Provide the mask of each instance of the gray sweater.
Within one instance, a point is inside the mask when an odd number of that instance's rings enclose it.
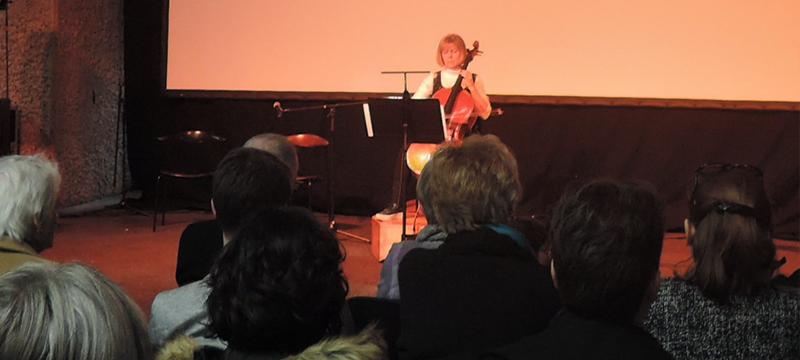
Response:
[[[376,297],[381,298],[400,300],[400,295],[398,277],[398,273],[399,265],[402,259],[410,250],[418,248],[431,249],[436,249],[442,244],[447,235],[441,228],[436,225],[431,224],[424,227],[420,230],[416,239],[412,241],[404,241],[393,244],[384,260],[380,274],[380,279],[378,284]]]
[[[720,305],[704,297],[697,287],[685,281],[674,278],[664,278],[656,301],[652,304],[645,322],[645,327],[677,360],[684,359],[800,359],[800,292],[797,288],[779,287],[767,290],[755,296],[745,297],[737,296],[727,305]]]
[[[220,340],[212,335],[207,326],[208,320],[208,315],[205,305],[206,300],[210,292],[210,287],[206,284],[207,278],[174,289],[163,291],[156,296],[151,306],[151,312],[149,326],[150,339],[154,348],[160,348],[171,338],[178,334],[185,334],[196,341],[199,345],[225,349],[226,345]]]

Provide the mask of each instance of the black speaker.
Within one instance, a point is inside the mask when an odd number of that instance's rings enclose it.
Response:
[[[14,119],[11,118],[10,113],[10,103],[9,99],[0,99],[0,156],[11,154],[14,152],[11,145],[15,137],[15,128]]]
[[[0,11],[5,10],[9,9],[8,8],[9,1],[7,0],[0,0]]]

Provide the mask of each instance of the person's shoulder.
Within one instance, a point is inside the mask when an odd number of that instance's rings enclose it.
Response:
[[[422,272],[427,271],[428,268],[434,264],[439,264],[441,258],[440,249],[429,249],[420,247],[416,247],[408,251],[400,258],[399,263],[398,275],[401,276],[410,272]]]
[[[394,251],[398,255],[402,258],[403,257],[410,252],[416,249],[421,249],[432,250],[438,248],[442,244],[442,240],[435,240],[421,241],[416,240],[412,241],[405,241],[394,243],[390,249],[390,252]]]
[[[191,233],[197,233],[220,232],[221,234],[221,229],[217,220],[215,219],[211,219],[209,220],[204,220],[191,223],[184,229],[184,233],[190,232]]]
[[[542,352],[542,347],[540,343],[540,336],[532,335],[517,342],[482,354],[479,358],[482,360],[517,360],[539,358],[543,358],[547,355]]]
[[[800,289],[794,287],[777,285],[768,291],[765,292],[762,299],[766,309],[771,309],[774,311],[789,311],[795,314],[800,307]]]
[[[694,294],[699,294],[699,288],[693,284],[685,280],[675,277],[666,277],[661,279],[661,284],[659,288],[659,296],[670,296],[685,297]]]
[[[210,288],[205,280],[200,280],[172,289],[162,291],[156,295],[153,301],[153,309],[160,305],[166,305],[176,303],[183,304],[198,300],[203,303],[208,296]]]
[[[800,288],[792,286],[777,285],[775,288],[779,296],[789,299],[792,299],[796,301],[800,301]]]
[[[413,245],[408,246],[402,249],[405,253],[402,258],[402,262],[405,262],[406,260],[413,261],[417,261],[439,256],[440,251],[438,247],[428,247],[427,244],[422,243],[418,243]]]

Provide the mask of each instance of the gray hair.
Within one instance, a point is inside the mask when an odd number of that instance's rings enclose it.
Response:
[[[0,325],[0,359],[33,359],[56,360],[63,359],[86,360],[102,359],[111,360],[150,360],[152,356],[148,335],[140,309],[119,286],[95,269],[84,264],[74,263],[60,264],[31,262],[0,276]]]
[[[493,135],[473,135],[465,139],[462,143],[454,142],[445,143],[439,146],[423,169],[417,184],[417,196],[426,214],[448,234],[471,230],[490,224],[506,224],[513,212],[522,189],[519,178],[517,161],[509,148]]]
[[[257,149],[268,152],[281,160],[289,169],[293,179],[297,177],[299,165],[297,154],[293,144],[291,144],[285,136],[272,133],[263,133],[250,138],[244,145],[244,147]]]
[[[29,243],[35,250],[40,251],[52,246],[52,238],[56,220],[55,213],[55,207],[61,178],[58,171],[56,163],[50,160],[41,153],[33,155],[11,155],[0,158],[0,233],[7,235],[13,240]]]

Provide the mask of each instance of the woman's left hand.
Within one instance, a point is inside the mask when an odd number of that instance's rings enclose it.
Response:
[[[460,74],[463,78],[462,83],[462,88],[467,89],[472,89],[474,85],[472,73],[470,71],[466,70],[462,70],[461,69]]]

